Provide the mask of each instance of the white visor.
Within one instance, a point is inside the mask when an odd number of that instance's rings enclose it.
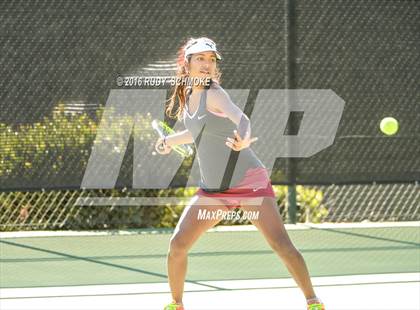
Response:
[[[217,51],[215,42],[207,38],[199,38],[189,43],[185,48],[185,61],[187,58],[187,56],[201,52],[212,51],[215,53],[217,59],[221,61],[222,58],[219,52]]]

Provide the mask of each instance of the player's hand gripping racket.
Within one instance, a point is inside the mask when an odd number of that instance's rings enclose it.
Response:
[[[152,127],[158,134],[161,139],[171,134],[175,133],[175,131],[165,123],[161,121],[157,120],[153,120],[152,123]],[[194,153],[191,147],[187,145],[176,145],[171,147],[172,149],[173,150],[181,156],[185,158],[190,156]],[[164,148],[163,141],[158,147],[159,149],[163,151],[165,147]]]

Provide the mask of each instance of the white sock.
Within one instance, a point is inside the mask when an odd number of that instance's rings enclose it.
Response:
[[[322,303],[320,299],[321,298],[315,297],[307,299],[307,303],[309,304],[310,303]]]

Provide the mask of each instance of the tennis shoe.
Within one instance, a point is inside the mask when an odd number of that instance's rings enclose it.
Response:
[[[307,310],[325,310],[325,307],[323,303],[311,303],[313,304],[308,304],[307,306]]]
[[[167,306],[164,307],[164,310],[184,310],[184,307],[183,306],[173,302],[172,303],[167,305]]]

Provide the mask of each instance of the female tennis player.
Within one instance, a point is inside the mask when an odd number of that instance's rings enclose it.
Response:
[[[183,295],[187,264],[188,251],[199,237],[210,228],[220,222],[220,218],[205,219],[198,217],[199,213],[218,210],[227,211],[232,208],[240,207],[245,211],[259,211],[258,219],[251,221],[262,233],[269,244],[286,266],[305,296],[309,310],[325,310],[324,306],[315,293],[303,257],[290,240],[279,213],[275,196],[267,170],[249,146],[258,139],[251,137],[251,128],[249,118],[231,100],[229,96],[220,85],[220,72],[217,64],[222,58],[213,41],[205,37],[195,39],[191,38],[179,50],[177,63],[178,67],[177,78],[190,78],[191,86],[179,82],[175,86],[166,111],[168,116],[182,120],[187,130],[158,139],[155,150],[161,154],[169,154],[173,145],[195,143],[201,176],[199,189],[183,212],[170,240],[167,262],[168,276],[173,301],[163,309],[168,310],[183,310]],[[232,149],[237,156],[233,171],[226,180],[227,162]],[[201,78],[209,78],[210,82],[207,86],[196,82]],[[179,108],[172,114],[176,100]],[[259,206],[255,203],[259,198]]]

